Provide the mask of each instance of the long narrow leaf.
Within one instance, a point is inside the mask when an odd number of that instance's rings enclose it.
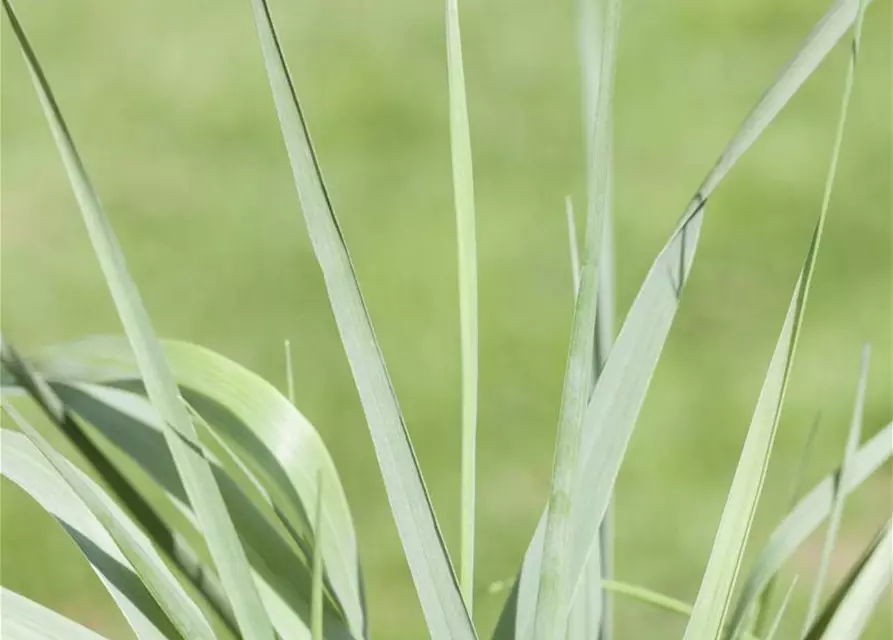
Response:
[[[891,521],[887,521],[874,537],[840,583],[805,636],[805,640],[847,640],[860,637],[861,628],[867,621],[876,603],[878,597],[885,587],[883,573],[877,573],[879,563],[886,563],[889,571],[893,556],[893,547],[891,547]],[[860,581],[862,594],[856,594],[850,602],[850,611],[841,613],[844,604],[851,596]],[[837,635],[831,635],[828,630],[835,619],[837,619]],[[866,600],[866,595],[872,593],[876,594]],[[871,584],[875,585],[866,592],[866,588]],[[885,582],[890,583],[889,573]],[[849,628],[850,632],[844,632],[844,628]]]
[[[581,268],[578,245],[575,216],[572,198],[569,194],[565,199],[565,212],[568,229],[569,252],[571,269],[573,297],[576,299],[580,286],[580,274]]]
[[[478,392],[478,320],[477,265],[475,227],[475,213],[472,160],[458,9],[458,0],[446,0],[446,31],[452,168],[458,244],[460,327],[462,374],[462,426],[460,572],[460,584],[466,606],[471,613],[473,606],[475,507],[476,447]]]
[[[777,612],[768,630],[764,636],[765,640],[774,640],[782,621],[783,617],[786,612],[797,582],[796,577],[794,578],[784,596]]]
[[[773,597],[777,574],[771,578],[762,591],[754,605],[755,611],[752,617],[753,621],[752,632],[759,637],[764,637],[767,631],[767,627],[770,623],[768,615],[768,607]],[[800,495],[803,478],[806,467],[806,463],[811,452],[813,443],[820,424],[820,416],[817,416],[808,432],[798,464],[793,476],[793,482],[789,510],[794,508]]]
[[[846,75],[841,108],[819,217],[814,234],[762,387],[730,490],[690,621],[684,636],[685,640],[706,640],[720,637],[728,613],[737,577],[762,489],[780,418],[790,373],[793,362],[831,197],[853,83],[855,64],[864,9],[862,4],[854,31],[851,63]]]
[[[534,621],[534,634],[536,638],[563,638],[566,634],[570,585],[567,579],[567,566],[570,560],[569,547],[572,536],[572,495],[578,463],[578,457],[582,435],[582,422],[591,387],[594,322],[588,323],[580,319],[594,318],[596,297],[593,285],[597,274],[592,265],[588,264],[582,268],[580,291],[577,300],[560,413],[553,473],[544,531],[544,547]]]
[[[571,544],[575,511],[585,507],[581,502],[571,500],[578,489],[584,426],[583,417],[595,378],[601,369],[596,346],[598,287],[606,220],[609,215],[610,199],[612,116],[616,45],[619,29],[619,0],[608,0],[602,7],[587,1],[580,5],[580,51],[583,92],[583,126],[586,154],[587,214],[583,263],[562,400],[549,503],[547,507],[543,541],[543,561],[540,567],[534,618],[534,638],[564,637],[575,596],[578,572],[572,567]],[[589,368],[589,374],[582,378],[580,365]],[[577,606],[592,610],[592,602],[586,602]],[[596,597],[601,598],[598,593],[600,581],[596,577]],[[582,339],[585,333],[591,334],[591,338]],[[579,382],[585,382],[585,387],[577,387]],[[585,277],[591,268],[592,278]]]
[[[681,285],[687,277],[692,263],[702,218],[698,215],[687,225],[685,233],[676,235],[661,253],[649,273],[632,306],[587,408],[586,420],[590,424],[611,424],[613,428],[598,435],[588,429],[583,432],[583,449],[590,454],[580,484],[588,490],[575,499],[589,510],[577,512],[574,541],[572,569],[582,576],[582,569],[592,549],[597,549],[598,531],[635,417],[649,381],[678,304]],[[543,547],[544,517],[540,521],[525,555],[520,575],[500,618],[494,638],[530,638],[533,630],[531,613],[537,596],[537,582]],[[628,429],[629,433],[617,431],[621,427]]]
[[[3,636],[8,640],[105,640],[101,635],[47,608],[4,587],[0,587],[0,608],[3,612]]]
[[[312,640],[323,640],[324,621],[323,614],[323,579],[324,573],[323,556],[321,544],[324,533],[323,527],[318,527],[314,544],[312,575],[311,625]],[[323,490],[323,481],[321,475],[318,481],[317,498],[315,522],[319,524],[322,520]]]
[[[757,558],[742,589],[729,623],[727,637],[736,637],[750,607],[769,580],[830,514],[837,484],[841,469],[837,469],[822,480],[803,498],[773,532],[763,550]],[[854,491],[869,477],[890,459],[893,454],[893,423],[889,423],[864,444],[853,458],[850,472],[841,485],[842,491],[848,495]]]
[[[844,449],[844,453],[833,497],[831,511],[823,545],[820,560],[801,635],[804,637],[814,621],[818,611],[830,561],[835,545],[840,525],[846,496],[842,489],[845,480],[850,473],[853,458],[860,442],[869,364],[870,349],[866,346],[863,352],[853,414]]]
[[[81,548],[139,638],[158,639],[164,636],[157,629],[170,629],[169,619],[184,638],[213,640],[214,635],[206,619],[160,558],[148,539],[95,483],[74,467],[10,406],[4,407],[24,435],[0,429],[3,446],[3,474],[22,488],[57,519]],[[160,612],[153,599],[164,613]]]
[[[712,194],[715,189],[741,157],[751,146],[856,20],[861,3],[871,4],[872,0],[835,0],[831,6],[806,37],[795,54],[781,69],[774,81],[742,124],[735,135],[704,180],[683,214],[676,233],[684,227],[690,217],[694,216]]]
[[[307,228],[318,261],[322,270],[335,318],[366,416],[391,508],[431,635],[435,638],[474,638],[475,631],[457,584],[401,413],[360,291],[343,236],[331,207],[296,94],[284,61],[265,0],[252,0],[251,4],[266,69]]]
[[[273,630],[253,583],[247,559],[207,462],[195,446],[195,429],[164,360],[161,349],[113,231],[103,212],[44,75],[8,1],[4,0],[4,6],[24,55],[42,106],[67,172],[98,260],[137,360],[150,398],[161,416],[166,427],[164,432],[196,514],[224,588],[230,601],[241,632],[249,640],[273,639]]]

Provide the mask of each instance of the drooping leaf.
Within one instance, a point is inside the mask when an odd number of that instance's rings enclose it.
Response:
[[[221,436],[260,484],[277,514],[306,552],[300,563],[267,520],[257,517],[256,508],[226,476],[217,476],[240,535],[249,536],[245,541],[251,561],[265,570],[265,578],[287,603],[297,607],[309,626],[310,544],[314,539],[311,517],[317,497],[316,477],[321,474],[327,488],[323,505],[322,544],[327,578],[355,638],[364,636],[365,622],[355,533],[347,501],[334,464],[316,430],[286,398],[262,378],[222,356],[196,345],[173,341],[163,341],[164,353],[183,396],[208,423],[208,427]],[[145,469],[168,492],[183,502],[186,497],[157,428],[153,428],[155,417],[134,393],[143,393],[133,356],[121,338],[98,337],[43,349],[34,359],[34,364],[70,406]],[[334,634],[338,625],[327,619],[327,634]]]
[[[266,0],[252,0],[251,5],[276,109],[310,239],[322,271],[335,318],[366,416],[390,505],[430,633],[435,639],[444,638],[466,639],[475,637],[474,627],[464,603],[422,478],[420,469],[365,306],[341,230],[335,217],[310,140],[306,124],[274,30]]]
[[[273,629],[252,581],[248,562],[207,462],[195,445],[195,429],[164,360],[161,349],[113,231],[104,213],[44,75],[8,0],[3,1],[9,20],[24,55],[26,63],[70,181],[97,258],[123,325],[131,344],[150,398],[162,418],[165,436],[183,480],[222,584],[230,602],[241,633],[248,640],[273,640]]]
[[[4,587],[0,587],[0,606],[3,612],[3,636],[8,640],[105,640],[101,635],[47,608]]]
[[[129,514],[143,529],[161,551],[173,562],[213,609],[230,630],[235,631],[236,625],[230,606],[214,572],[202,562],[188,541],[178,532],[168,526],[154,508],[102,449],[97,446],[73,416],[56,392],[17,352],[7,341],[0,337],[0,362],[6,375],[2,393],[4,400],[20,391],[29,396],[43,410],[45,415],[66,437],[73,447],[81,453],[95,474],[103,480]],[[149,457],[152,461],[170,459],[169,452],[162,441],[163,455]],[[171,475],[175,477],[176,473],[171,462]],[[148,453],[144,448],[137,451]]]
[[[125,617],[139,639],[156,640],[177,635],[175,629],[185,638],[213,640],[214,635],[203,614],[162,561],[148,539],[98,485],[77,469],[62,456],[8,404],[6,410],[23,433],[16,433],[7,429],[0,430],[2,446],[2,474],[27,493],[59,522],[81,550]]]

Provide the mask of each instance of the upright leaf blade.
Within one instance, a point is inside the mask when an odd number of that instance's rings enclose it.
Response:
[[[568,229],[569,253],[571,269],[573,296],[575,301],[580,288],[580,277],[581,266],[580,262],[574,209],[572,199],[569,194],[565,199],[565,212]]]
[[[314,542],[312,573],[311,625],[312,640],[323,640],[324,627],[323,610],[323,578],[324,572],[322,546],[323,527],[319,526],[322,522],[323,488],[323,482],[321,474],[318,480],[317,499],[314,522],[317,524],[316,535]]]
[[[852,461],[858,447],[861,435],[865,396],[867,385],[869,358],[870,351],[866,345],[863,352],[853,413],[845,445],[840,474],[836,478],[836,483],[829,521],[821,553],[820,560],[801,635],[804,637],[814,621],[818,611],[830,561],[834,548],[841,521],[846,495],[842,488],[846,478],[851,472]]]
[[[601,7],[585,0],[580,6],[580,50],[583,91],[583,125],[586,154],[587,216],[583,263],[562,400],[549,503],[547,507],[543,541],[543,562],[540,568],[534,617],[534,638],[564,637],[576,591],[577,573],[571,565],[570,543],[572,538],[574,512],[585,507],[572,499],[579,483],[580,454],[584,428],[583,416],[595,377],[601,369],[596,344],[598,291],[606,221],[609,216],[610,200],[612,113],[616,44],[619,28],[619,0],[609,0]],[[584,363],[590,372],[575,382],[583,372],[578,367]],[[600,601],[600,582],[596,578],[595,592]],[[594,21],[598,25],[596,33],[588,32]],[[585,388],[575,388],[578,381],[585,381]],[[592,610],[591,602],[579,605]],[[581,339],[584,333],[592,334],[585,341]],[[590,278],[585,277],[589,269],[592,273]]]
[[[581,76],[583,125],[586,136],[585,142],[587,174],[587,204],[601,208],[602,228],[598,260],[598,282],[595,339],[593,355],[594,385],[603,371],[615,337],[615,306],[613,216],[613,96],[620,23],[620,0],[577,0],[578,24],[578,53]],[[599,528],[599,557],[588,558],[581,588],[577,588],[571,615],[588,619],[581,640],[597,636],[602,640],[610,640],[612,632],[610,595],[601,588],[602,579],[610,579],[613,571],[613,527],[612,510],[609,504]]]
[[[22,49],[29,71],[74,192],[96,255],[137,360],[150,398],[164,421],[166,438],[196,513],[211,554],[242,634],[249,640],[273,639],[273,630],[253,583],[247,560],[208,464],[194,444],[195,430],[165,362],[157,339],[135,285],[127,269],[124,257],[92,186],[43,73],[8,0],[3,1],[10,23]]]
[[[705,640],[718,638],[722,631],[731,601],[735,584],[764,482],[784,401],[788,381],[796,349],[831,197],[853,83],[853,78],[864,9],[861,5],[854,31],[851,63],[847,72],[841,108],[819,217],[801,274],[799,278],[761,390],[719,526],[691,618],[685,632],[684,640]]]
[[[684,211],[677,228],[652,266],[623,325],[594,392],[587,414],[587,427],[584,436],[584,466],[582,481],[585,488],[587,509],[577,527],[573,567],[579,589],[586,561],[598,544],[598,531],[609,503],[611,492],[646,391],[677,308],[678,301],[690,268],[707,200],[722,180],[824,58],[857,17],[858,0],[836,0],[804,40],[732,138]],[[501,615],[496,638],[510,637],[508,633],[522,633],[529,625],[526,612],[535,598],[536,584],[530,585],[531,575],[538,575],[542,544],[541,522],[528,548],[517,584]]]
[[[544,531],[544,547],[539,579],[538,595],[534,617],[534,637],[539,638],[564,638],[567,632],[567,618],[570,586],[567,576],[570,559],[569,548],[572,537],[572,508],[571,497],[575,484],[582,430],[582,422],[591,386],[592,367],[591,362],[594,334],[594,324],[580,320],[595,317],[596,294],[593,285],[597,274],[593,266],[587,263],[582,270],[580,291],[577,300],[560,412],[553,473]]]
[[[478,319],[477,268],[472,158],[461,42],[458,0],[446,0],[446,32],[452,169],[458,244],[458,256],[462,397],[462,430],[460,554],[460,584],[466,606],[471,613],[473,605],[477,414],[478,398]]]
[[[778,576],[776,574],[770,579],[754,604],[755,609],[753,620],[752,632],[759,637],[764,637],[767,632],[767,627],[770,623],[768,615],[768,608],[771,601]],[[793,475],[793,486],[789,510],[795,508],[800,493],[803,476],[806,468],[806,462],[810,454],[814,440],[820,424],[820,416],[817,416],[808,433],[796,470]]]
[[[777,612],[765,636],[765,640],[773,640],[776,636],[782,620],[786,612],[792,595],[798,579],[795,576],[784,596]]]
[[[475,638],[474,628],[461,596],[431,505],[421,474],[356,278],[342,234],[331,207],[296,94],[288,73],[265,0],[252,0],[251,4],[262,52],[303,213],[315,254],[322,270],[335,318],[366,416],[390,504],[432,638]]]

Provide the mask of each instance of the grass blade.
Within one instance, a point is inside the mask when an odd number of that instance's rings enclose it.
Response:
[[[565,638],[570,587],[567,577],[567,565],[570,560],[569,550],[572,534],[571,496],[574,486],[578,462],[577,458],[582,437],[582,422],[591,386],[594,322],[589,323],[584,320],[594,318],[596,297],[593,285],[596,277],[596,270],[589,263],[582,268],[581,287],[577,300],[560,413],[554,465],[543,540],[543,557],[540,570],[538,594],[534,619],[534,637],[539,638]]]
[[[773,595],[778,576],[775,574],[768,582],[755,603],[756,610],[753,617],[754,623],[751,631],[758,637],[766,637],[767,627],[770,623],[768,616],[768,608]],[[789,511],[795,507],[800,494],[803,477],[806,467],[806,463],[811,452],[813,443],[821,421],[818,415],[809,430],[794,476]]]
[[[60,521],[82,549],[113,596],[124,595],[115,599],[139,638],[158,639],[164,636],[156,627],[168,630],[167,618],[185,638],[213,640],[214,635],[206,619],[155,551],[150,541],[101,489],[60,454],[11,406],[4,404],[4,409],[24,435],[1,429],[4,452],[3,473],[27,492]],[[132,575],[127,579],[128,572],[134,572],[138,577]]]
[[[473,605],[475,511],[476,441],[478,394],[478,314],[477,269],[472,158],[459,21],[458,0],[446,0],[446,30],[452,167],[458,244],[460,327],[462,373],[462,432],[460,552],[460,585],[467,609],[471,613]]]
[[[765,638],[765,640],[773,640],[777,633],[784,615],[787,610],[790,600],[797,582],[797,577],[795,576],[783,598],[778,610],[765,636],[760,636]]]
[[[462,639],[476,637],[473,625],[460,593],[401,413],[356,278],[342,234],[332,210],[299,104],[279,46],[265,0],[252,0],[251,5],[276,108],[308,232],[323,274],[335,318],[366,416],[389,501],[430,633],[435,640],[442,638]]]
[[[581,269],[578,246],[574,208],[572,199],[569,194],[565,199],[565,212],[568,229],[569,251],[574,299],[576,299],[580,286],[580,273]]]
[[[324,572],[322,546],[323,527],[319,526],[322,521],[323,489],[323,482],[321,474],[318,479],[318,494],[314,521],[317,525],[313,554],[312,579],[311,620],[311,634],[312,640],[323,640],[324,621],[323,612],[323,580]]]
[[[293,369],[292,357],[290,341],[287,338],[284,342],[284,348],[286,372],[286,385],[289,402],[294,405],[295,403],[295,385]]]
[[[572,500],[579,482],[585,411],[595,377],[601,367],[596,358],[597,305],[605,222],[609,215],[610,201],[612,110],[617,36],[619,32],[619,0],[607,0],[603,6],[584,1],[580,6],[580,49],[583,90],[583,125],[586,154],[587,216],[584,255],[561,406],[549,502],[547,506],[543,538],[543,550],[533,622],[535,638],[564,637],[576,590],[577,574],[571,564],[570,546],[573,536],[575,511],[582,508],[582,503]],[[590,369],[585,375],[581,367]]]
[[[101,449],[97,447],[73,417],[67,406],[46,381],[21,359],[15,349],[0,337],[0,358],[4,368],[27,392],[32,399],[43,411],[49,420],[56,425],[74,447],[81,453],[97,476],[102,478],[131,516],[142,528],[158,547],[183,573],[231,631],[235,631],[236,625],[230,606],[214,572],[202,562],[186,539],[168,526],[151,505]]]
[[[727,637],[734,638],[741,627],[747,612],[765,585],[802,544],[830,514],[841,469],[837,469],[822,480],[804,497],[772,533],[765,547],[754,563],[742,590],[729,623]],[[863,482],[888,461],[893,453],[893,422],[877,432],[854,456],[849,474],[843,481],[841,488],[848,495],[857,489]]]
[[[868,374],[870,351],[867,345],[863,351],[854,410],[845,446],[843,458],[834,492],[829,520],[819,564],[802,631],[801,637],[805,637],[807,632],[812,625],[817,615],[831,557],[835,546],[843,511],[846,496],[842,489],[845,480],[850,473],[850,468],[861,438],[861,434]]]
[[[838,640],[838,638],[854,638],[859,637],[859,633],[831,636],[827,635],[828,627],[839,611],[844,602],[869,565],[878,554],[880,547],[886,545],[888,548],[885,555],[883,549],[880,549],[881,556],[886,555],[888,564],[892,560],[890,546],[890,528],[893,522],[888,521],[877,533],[841,581],[806,635],[806,640],[818,640],[822,638],[829,638],[829,640]],[[871,607],[861,615],[865,615],[865,621],[870,616]],[[854,611],[847,615],[848,618]]]
[[[827,611],[818,619],[816,624],[807,636],[807,640],[846,640],[860,637],[882,595],[893,579],[893,535],[890,530],[893,522],[889,521],[872,543],[832,598]]]
[[[739,128],[737,132],[704,180],[683,214],[677,230],[682,229],[688,220],[696,214],[731,169],[756,140],[842,37],[857,18],[861,3],[870,4],[872,0],[835,0],[806,37],[792,58],[782,67],[773,83],[764,94]]]
[[[637,585],[611,580],[604,580],[602,584],[605,591],[631,599],[661,610],[687,617],[692,614],[692,606],[686,602],[659,592]],[[744,634],[744,640],[756,640],[756,637],[750,634]]]
[[[587,456],[574,500],[588,508],[577,512],[571,567],[579,588],[588,558],[598,547],[598,533],[636,416],[679,303],[679,295],[692,263],[702,220],[700,215],[691,219],[683,233],[674,236],[655,261],[633,304],[587,407],[585,419],[588,425],[583,434],[583,450]],[[500,618],[497,630],[497,638],[529,638],[533,630],[531,613],[537,597],[539,569],[542,557],[545,517],[541,518],[524,558],[520,575]],[[612,429],[602,429],[599,425],[612,425]]]
[[[150,397],[166,425],[165,436],[173,454],[224,588],[230,601],[241,632],[249,640],[265,640],[273,638],[273,630],[252,582],[248,563],[208,464],[195,445],[195,428],[181,399],[162,355],[160,346],[110,225],[104,214],[42,71],[8,0],[2,1],[24,55],[39,98],[77,199],[87,230],[119,315],[132,346]]]
[[[355,531],[347,500],[332,459],[314,426],[274,387],[259,376],[223,356],[193,344],[167,340],[163,342],[165,356],[183,396],[209,424],[211,431],[225,441],[262,487],[266,499],[249,503],[227,475],[217,477],[239,534],[251,534],[245,543],[251,562],[273,586],[273,590],[302,615],[309,631],[310,561],[315,529],[312,518],[317,498],[317,476],[322,474],[325,485],[322,546],[327,579],[354,636],[364,636],[365,617]],[[96,337],[43,349],[33,361],[67,405],[128,455],[177,500],[186,500],[157,425],[157,415],[145,406],[144,392],[132,353],[121,338]],[[270,523],[281,522],[301,549],[300,560],[290,551],[281,535],[256,516],[257,506],[269,511],[270,501],[275,512]],[[327,631],[331,636],[337,624],[327,617]],[[211,450],[222,459],[220,448]]]
[[[846,78],[841,108],[819,217],[802,271],[795,286],[795,290],[762,387],[726,503],[692,615],[684,636],[685,640],[706,640],[720,637],[726,619],[738,573],[759,499],[772,450],[800,331],[829,206],[852,88],[856,55],[864,10],[864,5],[857,19],[853,40],[853,54]]]
[[[0,587],[0,607],[3,611],[3,631],[8,640],[104,640],[103,636],[47,608],[4,587]]]

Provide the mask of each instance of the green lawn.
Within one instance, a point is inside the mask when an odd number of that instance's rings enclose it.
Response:
[[[246,2],[80,2],[17,3],[161,335],[208,345],[283,386],[282,340],[289,337],[294,347],[298,405],[324,435],[342,475],[358,531],[375,637],[393,639],[424,637],[422,618],[385,499],[369,437],[301,218]],[[458,551],[459,457],[459,339],[442,2],[417,0],[272,2],[287,52],[373,320],[448,543]],[[582,204],[582,152],[572,2],[461,2],[478,214],[481,373],[477,620],[485,636],[505,598],[485,586],[513,576],[546,497],[572,307],[563,198],[569,192]],[[618,482],[617,495],[617,576],[693,601],[755,400],[818,212],[849,48],[840,46],[713,197],[696,266]],[[619,306],[624,311],[688,199],[748,110],[827,5],[829,0],[697,0],[638,2],[624,2],[616,106],[616,210]],[[891,419],[891,59],[891,1],[877,0],[869,11],[837,186],[798,357],[754,538],[759,543],[787,507],[792,472],[810,423],[820,411],[823,424],[807,470],[810,483],[833,467],[841,454],[856,384],[860,345],[869,340],[874,349],[866,413],[866,438]],[[121,330],[8,25],[2,34],[2,330],[23,348]],[[73,548],[51,521],[4,481],[2,507],[2,582],[111,634],[128,637],[85,563],[76,572],[56,569]],[[892,498],[889,464],[848,502],[831,579],[839,578],[886,517]],[[639,638],[682,627],[678,619],[618,602],[620,637]],[[798,629],[822,543],[817,535],[784,573],[801,575],[790,628]],[[887,637],[889,605],[866,637]]]

